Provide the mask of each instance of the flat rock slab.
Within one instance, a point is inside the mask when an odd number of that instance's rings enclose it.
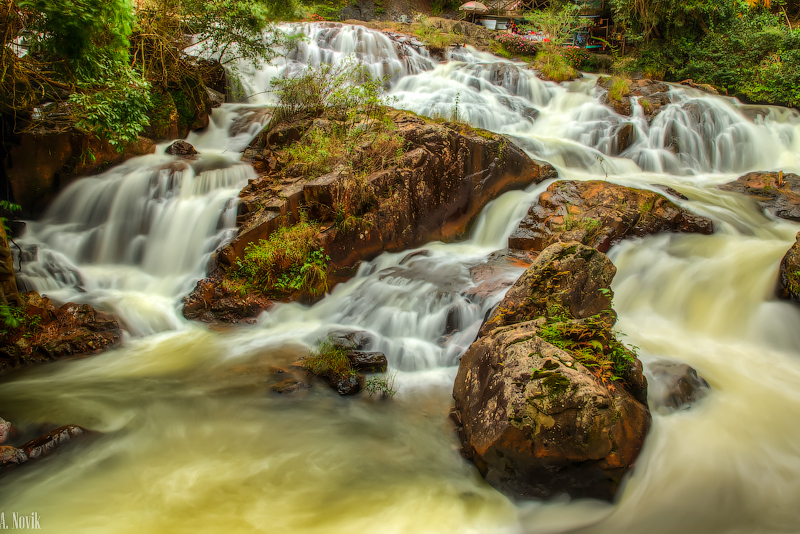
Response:
[[[761,206],[776,217],[800,222],[800,176],[791,173],[773,172],[752,172],[742,176],[735,181],[719,186],[721,190],[735,192],[753,197]]]
[[[576,241],[605,253],[613,245],[628,237],[641,237],[662,232],[673,232],[711,234],[713,230],[712,220],[692,213],[676,204],[663,195],[649,190],[627,187],[603,181],[560,181],[552,184],[540,196],[537,204],[533,205],[509,239],[509,248],[538,252],[555,242]]]

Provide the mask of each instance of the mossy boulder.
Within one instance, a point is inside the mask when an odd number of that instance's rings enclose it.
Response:
[[[557,243],[545,250],[509,292],[461,360],[454,387],[454,417],[465,456],[473,461],[487,482],[514,497],[546,498],[565,493],[576,498],[613,499],[622,476],[631,468],[642,447],[652,419],[645,401],[647,387],[639,360],[616,339],[612,328],[616,318],[609,308],[611,294],[609,286],[616,269],[602,253],[578,243]]]
[[[796,237],[796,241],[782,259],[780,265],[779,288],[779,296],[800,303],[800,232]]]

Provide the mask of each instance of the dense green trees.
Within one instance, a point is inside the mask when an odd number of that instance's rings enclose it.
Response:
[[[130,0],[0,0],[0,64],[0,112],[12,117],[18,128],[43,122],[54,127],[78,127],[108,139],[114,144],[121,146],[137,137],[145,129],[151,109],[163,103],[159,95],[192,92],[197,85],[198,65],[185,52],[195,44],[197,52],[213,51],[227,59],[244,58],[256,62],[271,60],[281,40],[281,33],[265,30],[270,22],[291,15],[294,9],[294,2],[282,0],[140,0],[135,7]]]
[[[785,23],[787,16],[782,5],[772,12],[762,6],[751,6],[744,1],[718,0],[613,0],[612,4],[616,23],[626,31],[627,38],[639,47],[638,58],[627,64],[626,70],[641,72],[646,75],[674,80],[690,78],[696,82],[716,85],[735,95],[751,100],[794,106],[800,105],[800,30],[790,29]]]

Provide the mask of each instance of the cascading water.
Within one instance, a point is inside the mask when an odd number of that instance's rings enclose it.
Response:
[[[233,236],[236,219],[236,199],[238,192],[254,174],[251,167],[238,162],[239,153],[259,129],[259,123],[247,125],[258,114],[246,107],[228,107],[216,113],[205,135],[192,134],[191,139],[204,154],[194,161],[161,154],[156,154],[133,159],[98,176],[77,181],[63,192],[39,221],[31,222],[24,236],[19,242],[22,249],[20,282],[24,286],[47,294],[58,301],[84,302],[115,313],[131,333],[139,335],[180,328],[181,322],[176,313],[179,300],[204,273],[209,256],[223,241]],[[221,132],[225,143],[219,143]]]
[[[118,312],[134,336],[121,348],[82,361],[54,364],[11,376],[0,391],[2,415],[13,420],[74,422],[106,433],[95,441],[8,476],[0,492],[6,510],[38,511],[45,531],[72,532],[473,532],[787,532],[800,526],[800,432],[792,423],[800,413],[799,310],[773,297],[778,262],[793,241],[798,225],[765,216],[751,200],[715,189],[748,170],[800,171],[800,116],[788,110],[749,107],[680,87],[671,87],[673,102],[648,125],[638,104],[631,119],[600,105],[592,77],[564,86],[542,81],[524,67],[466,49],[450,54],[450,62],[437,65],[425,54],[368,29],[326,24],[287,26],[285,30],[309,36],[286,60],[255,73],[241,67],[242,84],[253,104],[268,101],[269,80],[308,65],[337,62],[353,53],[377,75],[390,75],[393,105],[422,114],[452,117],[511,136],[534,157],[552,162],[566,179],[604,179],[636,187],[670,186],[690,198],[683,206],[715,220],[713,236],[663,235],[622,242],[609,252],[619,271],[614,282],[618,327],[639,350],[645,366],[664,358],[690,363],[711,385],[711,394],[690,410],[654,414],[653,428],[635,470],[613,506],[594,502],[513,503],[483,483],[474,468],[460,459],[447,419],[456,360],[473,339],[483,317],[522,270],[496,254],[546,183],[524,192],[506,193],[485,209],[468,241],[379,256],[316,305],[282,304],[263,316],[258,326],[217,332],[178,319],[177,303],[203,271],[205,258],[232,231],[236,192],[252,171],[236,157],[261,123],[235,120],[252,108],[227,106],[214,112],[212,128],[189,139],[203,152],[199,160],[186,163],[161,154],[141,158],[70,186],[22,240],[24,281],[60,300],[83,300]],[[273,367],[293,363],[314,342],[336,328],[365,330],[397,374],[398,394],[390,404],[340,398],[321,387],[302,398],[286,399],[267,394],[263,381]],[[620,154],[615,135],[628,121],[634,125],[635,141]]]

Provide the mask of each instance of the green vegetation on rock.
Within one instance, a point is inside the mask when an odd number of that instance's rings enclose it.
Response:
[[[337,377],[352,376],[357,375],[356,371],[353,367],[346,350],[327,339],[320,342],[318,346],[312,350],[310,355],[302,360],[303,368],[309,372],[317,376],[333,376]]]
[[[263,239],[256,243],[250,243],[246,248],[244,258],[240,259],[236,270],[232,272],[233,277],[245,283],[250,288],[270,294],[290,293],[299,290],[306,291],[311,294],[316,294],[327,290],[327,265],[330,260],[321,248],[314,246],[314,240],[319,230],[318,225],[303,221],[293,226],[280,228],[267,239]]]

